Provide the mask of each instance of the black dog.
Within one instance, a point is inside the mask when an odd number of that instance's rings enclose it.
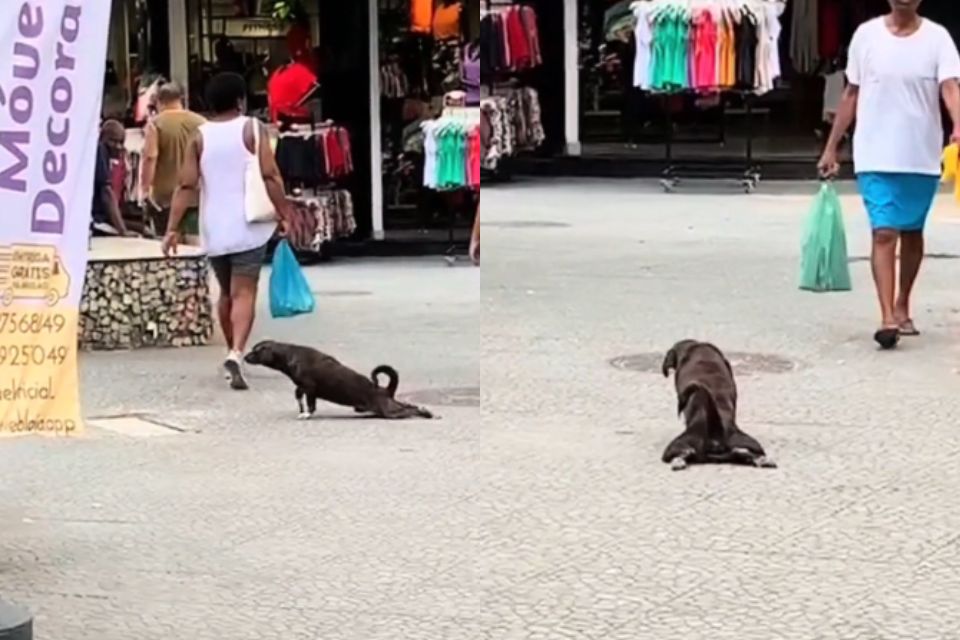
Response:
[[[776,464],[767,457],[761,445],[753,438],[740,430],[736,423],[737,390],[732,367],[720,350],[713,345],[692,340],[678,342],[666,355],[661,369],[665,377],[669,377],[671,371],[676,370],[675,382],[678,399],[678,414],[685,416],[686,430],[668,445],[662,457],[663,462],[669,463],[674,470],[683,470],[690,464],[723,463],[742,464],[775,469]]]
[[[248,364],[264,366],[284,373],[296,386],[295,396],[300,410],[300,419],[309,419],[316,411],[317,399],[354,408],[357,413],[370,413],[385,419],[433,418],[432,413],[426,409],[398,401],[394,398],[399,382],[397,372],[391,367],[385,365],[377,367],[369,379],[347,367],[331,356],[311,348],[271,341],[265,341],[257,344],[244,359]],[[387,375],[389,379],[386,388],[379,386],[379,375]]]

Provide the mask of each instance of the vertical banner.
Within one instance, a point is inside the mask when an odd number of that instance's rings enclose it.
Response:
[[[0,436],[33,434],[57,436],[78,435],[83,429],[79,399],[77,350],[79,309],[86,267],[93,186],[111,2],[107,0],[4,0],[0,31]]]

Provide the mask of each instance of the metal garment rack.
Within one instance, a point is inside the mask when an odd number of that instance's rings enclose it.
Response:
[[[749,194],[755,190],[761,180],[762,174],[760,166],[755,163],[753,156],[753,101],[754,97],[751,92],[737,92],[743,96],[747,126],[746,150],[744,164],[731,164],[724,162],[689,161],[675,162],[673,155],[674,146],[678,143],[674,138],[674,124],[672,112],[669,108],[665,109],[667,121],[667,129],[665,145],[665,159],[666,167],[661,175],[661,185],[666,192],[672,193],[683,179],[704,180],[734,180]],[[722,117],[720,144],[725,144],[726,139],[725,108]]]
[[[481,169],[482,176],[481,181],[490,184],[509,182],[512,176],[510,169],[510,158],[506,157],[502,157],[498,162],[496,169]],[[484,5],[487,12],[491,12],[497,8],[506,8],[524,4],[513,0],[484,0]],[[493,71],[487,76],[488,82],[481,82],[481,86],[486,86],[491,96],[492,96],[497,85],[497,80],[493,78]]]

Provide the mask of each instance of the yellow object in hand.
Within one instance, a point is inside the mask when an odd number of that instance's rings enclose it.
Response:
[[[955,185],[955,196],[958,203],[960,203],[960,165],[960,147],[956,144],[951,144],[945,148],[942,158],[943,170],[942,182],[948,182],[953,181]]]

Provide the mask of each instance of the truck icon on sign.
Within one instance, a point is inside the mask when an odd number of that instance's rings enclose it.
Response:
[[[44,245],[15,244],[7,246],[0,246],[0,305],[9,306],[14,300],[43,300],[51,307],[67,296],[69,290],[70,278],[59,255],[56,247]]]

